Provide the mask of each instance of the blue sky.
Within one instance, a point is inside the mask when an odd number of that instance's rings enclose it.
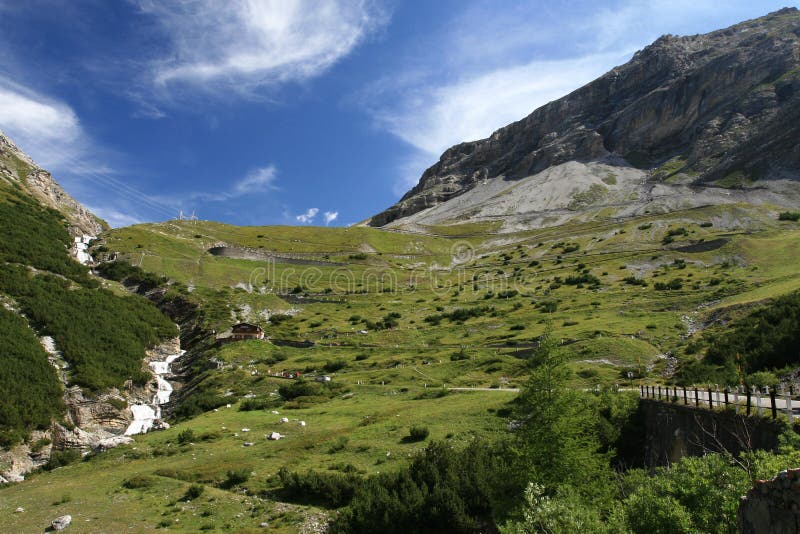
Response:
[[[784,1],[628,0],[611,1],[347,0],[172,0],[0,0],[0,127],[77,198],[115,226],[173,218],[182,210],[202,218],[246,225],[277,224],[345,225],[360,221],[394,203],[448,147],[461,141],[477,139],[594,79],[664,33],[701,34],[793,4]]]

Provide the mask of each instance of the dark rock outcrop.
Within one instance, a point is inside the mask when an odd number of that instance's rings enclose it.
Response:
[[[679,37],[667,35],[635,54],[630,61],[566,96],[541,107],[525,118],[496,131],[487,139],[459,144],[447,150],[436,164],[425,171],[419,182],[398,203],[369,220],[371,226],[381,226],[459,196],[486,179],[501,177],[513,181],[569,161],[596,161],[610,156],[621,157],[635,168],[654,169],[676,156],[669,172],[683,171],[699,187],[723,178],[744,183],[800,176],[800,43],[800,12],[795,8],[788,8],[705,35]]]

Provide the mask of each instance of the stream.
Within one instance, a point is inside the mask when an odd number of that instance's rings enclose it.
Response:
[[[171,364],[186,352],[183,350],[176,354],[169,355],[164,361],[155,361],[148,363],[157,378],[158,389],[150,404],[141,404],[131,405],[130,408],[134,418],[126,430],[125,435],[132,435],[146,433],[152,428],[156,420],[161,419],[161,405],[166,404],[169,400],[174,387],[163,377],[171,373]]]

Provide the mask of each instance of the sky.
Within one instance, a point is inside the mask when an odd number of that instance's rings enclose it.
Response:
[[[363,220],[395,203],[448,146],[480,138],[593,80],[663,34],[685,35],[708,32],[794,4],[761,0],[571,0],[551,1],[469,0],[0,0],[0,128],[83,204],[115,226],[177,218],[179,213],[239,225],[349,225]]]

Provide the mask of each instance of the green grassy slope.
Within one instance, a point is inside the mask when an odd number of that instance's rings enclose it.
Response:
[[[247,531],[265,521],[280,531],[297,531],[321,510],[274,501],[278,469],[373,473],[405,465],[409,455],[425,444],[404,441],[412,425],[427,425],[432,437],[457,443],[505,434],[511,390],[525,379],[525,358],[549,323],[569,355],[576,388],[626,381],[627,372],[662,381],[668,352],[685,361],[701,355],[685,353],[695,331],[720,316],[741,314],[752,304],[800,288],[800,225],[777,221],[776,212],[744,206],[724,206],[617,221],[608,220],[500,235],[489,227],[442,230],[437,237],[360,228],[338,229],[267,227],[238,228],[200,221],[139,225],[108,232],[102,249],[173,281],[172,288],[200,305],[206,328],[222,331],[240,319],[260,323],[275,343],[255,341],[227,344],[209,349],[196,363],[186,391],[233,404],[178,422],[171,430],[137,437],[135,445],[116,449],[87,461],[36,476],[24,484],[0,490],[0,513],[21,506],[32,511],[11,516],[11,529],[39,528],[48,517],[64,513],[111,528],[146,531],[169,525],[170,530],[196,531],[200,529]],[[284,402],[277,393],[293,381],[272,376],[285,371],[332,375],[334,385]],[[250,470],[249,479],[231,491],[223,491],[229,469]],[[203,484],[206,492],[189,503],[183,498],[191,483]],[[149,477],[145,488],[127,489],[122,482],[136,475]],[[238,258],[212,255],[209,248],[231,246]],[[58,502],[65,492],[72,500],[33,511],[34,503]],[[278,345],[285,341],[314,341],[310,348]],[[443,393],[443,386],[493,389]],[[288,436],[274,443],[263,437],[273,430]],[[114,518],[103,515],[113,505]]]

